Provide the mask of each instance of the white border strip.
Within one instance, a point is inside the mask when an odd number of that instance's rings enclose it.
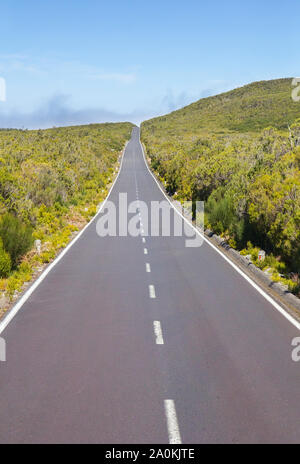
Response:
[[[74,238],[54,260],[42,273],[38,278],[22,296],[18,302],[16,303],[3,319],[0,323],[0,334],[2,333],[11,321],[16,315],[24,304],[35,290],[41,283],[53,268],[65,255],[69,250],[83,234],[87,228],[91,225],[100,213],[104,207],[119,176],[122,168],[124,156],[128,144],[128,140],[124,145],[123,153],[120,166],[119,171],[105,199],[102,203],[99,209],[96,214]]]
[[[154,175],[150,169],[146,160],[144,150],[140,140],[140,131],[139,133],[139,140],[142,151],[145,164],[149,172],[165,197],[175,211],[197,234],[203,238],[205,242],[209,244],[218,254],[222,256],[225,261],[226,261],[253,287],[270,303],[292,324],[300,331],[300,323],[295,319],[286,311],[269,295],[262,289],[247,275],[226,256],[215,246],[205,237],[205,235],[200,233],[200,231],[191,224],[174,206],[168,197],[162,189],[159,183]]]

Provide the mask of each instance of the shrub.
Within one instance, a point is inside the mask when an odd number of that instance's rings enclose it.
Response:
[[[239,219],[235,212],[232,200],[229,196],[223,196],[223,189],[218,189],[210,195],[206,204],[206,211],[209,223],[210,223],[214,231],[218,234],[222,234],[229,233],[233,240],[234,248],[242,245],[244,241],[245,231],[245,224],[244,219]]]
[[[53,250],[49,251],[46,251],[42,253],[41,254],[39,257],[39,261],[42,263],[49,263],[53,258],[54,260],[55,255],[55,251]]]
[[[25,224],[12,214],[7,212],[2,218],[0,225],[0,236],[3,242],[4,249],[10,256],[12,265],[12,269],[16,267],[20,259],[31,247],[33,243],[32,229],[29,225]]]
[[[11,299],[16,291],[20,291],[22,287],[22,283],[24,283],[15,275],[11,275],[13,276],[10,276],[7,282],[7,292],[10,297]]]
[[[9,255],[4,249],[2,240],[0,238],[0,277],[7,277],[10,272],[11,268],[11,259]]]
[[[18,273],[24,282],[25,282],[29,281],[32,277],[32,273],[33,273],[31,264],[29,262],[25,262],[25,261],[21,263],[18,269]]]

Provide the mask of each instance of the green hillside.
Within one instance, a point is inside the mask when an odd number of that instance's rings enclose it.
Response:
[[[268,257],[263,266],[271,269],[275,280],[285,276],[285,281],[293,291],[298,292],[300,287],[300,103],[293,102],[291,95],[291,78],[271,81],[259,82],[213,97],[205,98],[173,113],[143,122],[141,128],[141,138],[145,146],[153,168],[164,183],[169,194],[180,200],[201,200],[206,202],[206,225],[229,240],[231,245],[253,256],[253,260],[257,261],[257,252],[261,247],[267,251]]]
[[[173,112],[166,116],[159,117],[146,122],[148,127],[153,124],[153,127],[170,130],[171,128],[179,133],[183,133],[187,130],[208,131],[219,133],[226,131],[237,131],[241,132],[252,131],[258,131],[266,127],[271,126],[281,129],[286,129],[295,119],[300,117],[300,110],[299,103],[293,101],[291,97],[292,88],[291,84],[292,80],[287,78],[277,80],[256,82],[234,90],[211,97],[205,98],[181,109]]]
[[[14,294],[15,290],[19,290],[24,281],[30,280],[32,274],[37,267],[50,261],[63,246],[67,245],[72,233],[82,227],[89,218],[95,214],[97,204],[103,200],[107,193],[107,185],[111,182],[121,150],[130,136],[133,126],[129,123],[117,123],[115,124],[95,124],[84,126],[56,128],[45,130],[0,130],[0,291],[1,301]],[[37,254],[33,247],[33,242],[41,239],[41,253]]]

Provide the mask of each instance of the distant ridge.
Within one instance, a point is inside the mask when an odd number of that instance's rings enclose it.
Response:
[[[296,119],[300,117],[300,103],[292,101],[292,78],[284,78],[280,79],[255,82],[218,95],[201,99],[183,108],[166,115],[152,119],[146,122],[148,126],[155,122],[155,126],[171,126],[178,133],[184,132],[186,125],[200,131],[204,130],[219,133],[230,131],[239,132],[258,131],[267,127],[272,126],[281,129],[285,129]]]

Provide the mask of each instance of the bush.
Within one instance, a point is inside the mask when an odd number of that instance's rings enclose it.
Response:
[[[25,224],[12,214],[7,212],[3,217],[0,223],[0,236],[2,240],[5,251],[9,253],[12,265],[12,268],[16,268],[17,264],[18,264],[21,257],[30,249],[33,244],[32,229],[29,225]]]
[[[31,264],[28,262],[22,262],[19,267],[18,269],[18,273],[24,282],[28,282],[32,278],[32,274],[33,272]]]
[[[7,277],[10,272],[11,268],[11,259],[9,255],[4,249],[2,240],[0,238],[0,277]]]
[[[231,203],[229,199],[223,197],[223,192],[221,190],[214,192],[209,198],[206,205],[206,213],[207,211],[209,221],[213,226],[216,233],[221,234],[225,232],[229,227],[233,221],[234,216],[234,212]]]
[[[21,291],[22,286],[23,282],[18,278],[18,276],[13,274],[9,277],[7,282],[7,286],[6,291],[7,289],[7,293],[9,296],[11,300],[13,296],[15,292],[16,291]]]
[[[210,195],[206,204],[206,214],[207,214],[209,223],[217,234],[230,234],[233,241],[233,248],[235,248],[242,245],[244,241],[245,231],[245,224],[244,219],[239,219],[235,212],[232,200],[229,196],[223,196],[223,189],[218,189]]]
[[[53,250],[49,250],[51,251],[46,251],[42,253],[41,254],[39,257],[39,261],[42,263],[49,263],[53,258],[54,260],[55,255],[55,251]]]

